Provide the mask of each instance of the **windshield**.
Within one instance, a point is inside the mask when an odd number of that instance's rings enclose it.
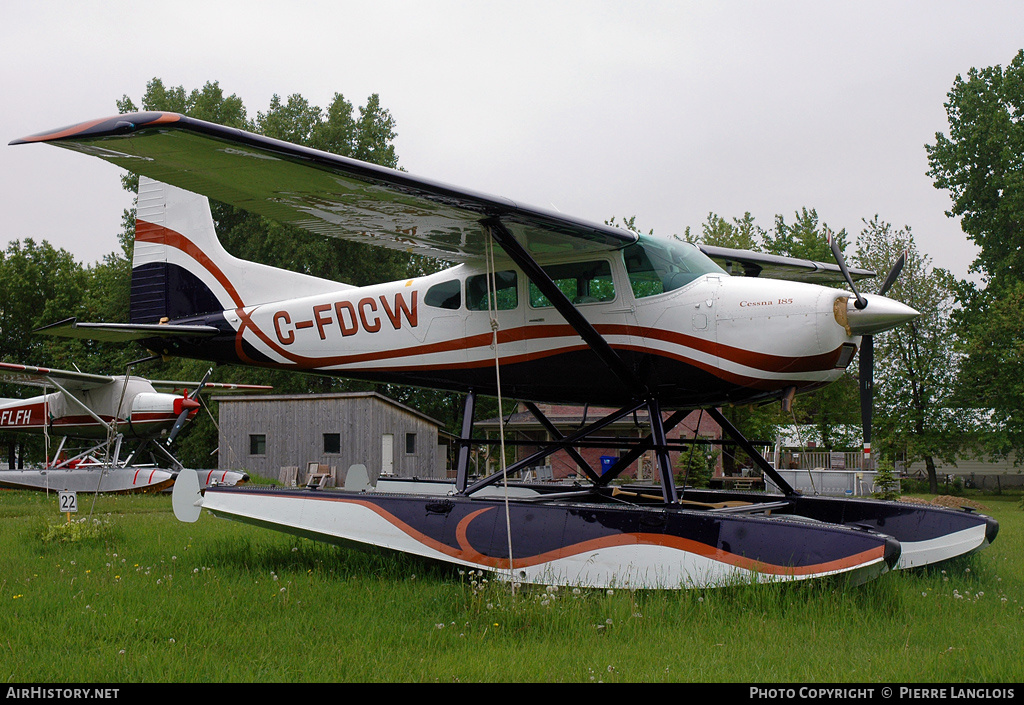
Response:
[[[634,293],[637,298],[651,296],[678,289],[706,273],[728,274],[694,245],[683,241],[663,239],[655,241],[649,238],[645,238],[623,250],[627,273]]]

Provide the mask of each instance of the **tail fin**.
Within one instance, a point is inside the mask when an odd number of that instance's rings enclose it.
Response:
[[[228,253],[218,240],[207,198],[175,187],[140,176],[136,221],[130,304],[130,323],[156,323],[280,300],[347,289],[348,285],[239,259]]]

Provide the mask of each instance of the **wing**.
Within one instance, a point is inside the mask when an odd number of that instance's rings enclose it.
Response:
[[[53,387],[54,380],[61,385],[70,389],[92,389],[113,382],[114,378],[109,376],[89,374],[80,372],[41,367],[36,367],[10,363],[0,363],[0,380],[12,383],[41,387],[46,386]]]
[[[752,251],[697,244],[701,250],[730,274],[742,276],[757,276],[821,284],[846,283],[842,271],[837,264],[766,254]],[[875,272],[863,269],[849,268],[850,274],[855,280],[875,276]]]
[[[201,391],[204,393],[211,392],[223,393],[263,391],[273,390],[273,386],[229,383],[204,382]],[[149,380],[153,387],[159,391],[174,392],[179,393],[194,390],[199,386],[199,382],[167,380]]]
[[[93,121],[17,140],[10,144],[45,142],[99,157],[125,169],[312,232],[416,253],[453,262],[476,260],[484,255],[487,235],[480,221],[496,217],[538,260],[549,254],[616,249],[635,242],[638,236],[628,230],[584,221],[492,196],[420,178],[410,174],[171,113],[152,112],[124,115]]]

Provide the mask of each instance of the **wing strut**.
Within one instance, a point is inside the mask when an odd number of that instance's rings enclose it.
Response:
[[[630,413],[645,404],[648,408],[652,434],[652,441],[658,462],[664,498],[667,503],[677,502],[678,498],[667,447],[664,426],[659,404],[645,384],[586,319],[551,279],[543,269],[497,217],[491,217],[480,221],[483,227],[513,261],[539,289],[569,324],[626,388],[633,391],[635,400],[646,399],[627,410],[620,410],[619,415]],[[587,436],[593,430],[582,430],[567,438],[563,436],[560,440],[566,448],[570,439]],[[490,482],[492,478],[486,478],[464,490],[468,494]],[[589,467],[583,467],[584,471],[591,480],[600,484],[600,480]],[[597,423],[603,425],[611,416]],[[581,458],[574,458],[578,463]]]
[[[457,492],[464,492],[467,484],[473,423],[473,417],[475,410],[475,391],[470,389],[464,401],[463,415],[457,462],[456,487]]]
[[[675,486],[673,473],[667,443],[667,439],[659,402],[656,398],[651,397],[647,403],[655,453],[660,473],[663,498],[666,503],[675,503],[679,499]]]
[[[737,444],[762,471],[769,476],[772,480],[787,497],[800,494],[771,466],[733,424],[715,407],[709,407],[705,410]]]
[[[556,442],[564,439],[564,436],[539,409],[533,402],[524,402],[524,406],[547,431]],[[567,446],[565,450],[581,470],[598,484],[600,484],[599,480],[590,465],[583,457],[575,447]],[[584,416],[581,426],[586,423],[586,408],[585,406]]]
[[[497,217],[491,217],[480,222],[484,227],[515,263],[538,288],[572,327],[627,388],[636,391],[635,398],[646,398],[650,396],[646,387],[607,342],[593,327],[509,231]]]
[[[547,448],[543,448],[507,467],[505,472],[499,471],[479,480],[459,494],[470,495],[479,490],[494,483],[507,474],[510,475],[524,468],[532,466],[539,460],[552,454],[561,448],[566,448],[606,427],[610,424],[644,406],[645,402],[638,402],[634,405],[622,408],[585,427],[568,436],[564,436],[556,443]],[[593,481],[598,478],[587,473]]]

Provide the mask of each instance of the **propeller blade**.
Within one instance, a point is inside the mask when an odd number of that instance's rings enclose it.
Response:
[[[181,409],[169,434],[166,443],[168,447],[172,444],[177,435],[186,424],[190,415],[201,406],[201,402],[195,398],[202,387],[205,383],[206,378],[198,385],[196,392],[191,396],[187,395],[175,401],[175,409],[179,408]]]
[[[863,309],[867,306],[867,302],[861,295],[855,285],[847,267],[844,256],[836,240],[832,236],[831,232],[828,232],[827,238],[830,248],[837,263],[844,277],[854,294],[856,299],[855,306],[859,309]]]
[[[873,401],[873,336],[865,334],[862,338],[859,356],[859,381],[864,450],[865,456],[870,455],[871,443],[871,432]]]
[[[194,391],[188,397],[194,400],[198,398],[200,392],[207,382],[212,373],[212,368],[209,368],[207,372],[201,380]]]
[[[895,282],[905,263],[907,254],[905,250],[893,265],[879,290],[879,295],[884,295]]]
[[[173,427],[172,428],[166,442],[168,446],[173,442],[176,436],[184,426],[187,420],[188,415],[193,410],[190,408],[185,408],[178,416]]]

